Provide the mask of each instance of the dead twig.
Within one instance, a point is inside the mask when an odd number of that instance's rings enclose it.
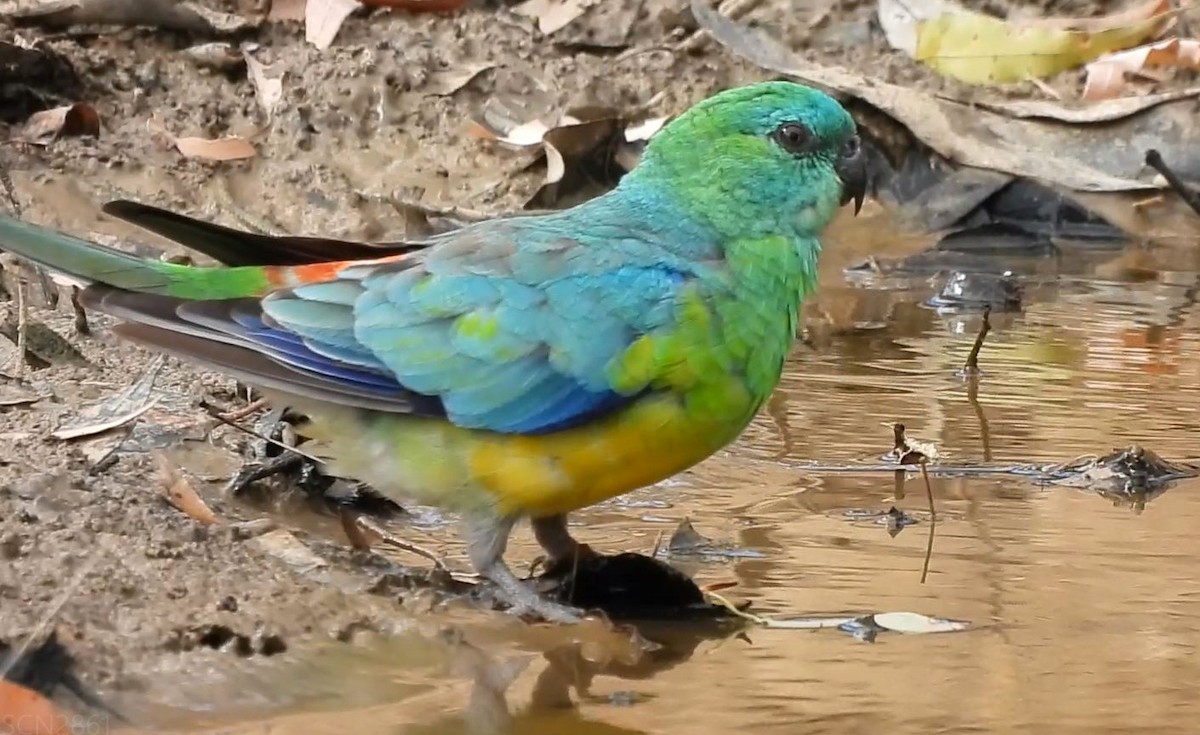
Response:
[[[892,426],[893,430],[894,442],[893,451],[897,457],[904,457],[910,450],[906,440],[906,428],[904,424],[895,422]]]
[[[13,376],[19,379],[23,377],[26,369],[28,310],[28,304],[26,298],[25,283],[18,270],[15,280],[17,317],[16,364],[14,368]]]
[[[435,553],[415,544],[402,540],[381,527],[371,519],[363,516],[354,517],[354,522],[360,529],[368,531],[376,536],[387,545],[415,554],[432,562],[437,570],[450,574],[450,570],[447,564]]]
[[[1170,188],[1176,192],[1180,197],[1196,214],[1200,216],[1200,193],[1183,182],[1178,176],[1166,163],[1159,152],[1154,149],[1149,149],[1145,156],[1145,163],[1164,177]]]
[[[977,378],[980,372],[978,358],[986,337],[989,333],[991,329],[990,322],[990,316],[991,306],[988,305],[984,307],[980,329],[975,341],[962,370],[962,374],[969,378]]]
[[[246,417],[267,406],[268,401],[264,398],[260,398],[242,407],[217,414],[222,420],[229,421],[236,421]]]
[[[223,413],[218,411],[213,406],[201,401],[201,407],[210,416],[223,424],[294,454],[319,464],[321,460],[295,447],[261,434],[251,429],[244,427],[232,420],[225,418]]]
[[[348,508],[340,508],[339,513],[339,520],[345,534],[352,548],[357,551],[370,551],[371,547],[369,539],[358,522],[360,517],[356,511]]]
[[[19,218],[22,216],[22,208],[15,194],[15,188],[9,173],[7,166],[0,165],[0,185],[4,189],[6,196],[14,214]]]
[[[85,309],[80,301],[81,290],[77,287],[72,287],[71,294],[71,301],[74,317],[74,327],[77,335],[85,336],[90,334],[90,327]]]
[[[657,558],[661,550],[662,546],[661,545],[664,537],[664,533],[661,528],[655,540],[650,556],[652,558]]]
[[[920,583],[925,584],[930,566],[937,517],[931,485],[926,466],[928,462],[922,457],[920,462],[920,466],[926,489],[930,515],[930,527]]]
[[[967,399],[975,414],[980,427],[984,462],[992,462],[992,453],[990,445],[990,430],[989,423],[978,398],[979,383],[978,379],[970,379],[967,386]]]

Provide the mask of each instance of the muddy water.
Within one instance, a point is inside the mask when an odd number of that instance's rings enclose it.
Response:
[[[736,581],[729,596],[750,601],[759,612],[778,616],[910,611],[971,622],[967,632],[919,635],[882,633],[870,644],[836,629],[720,631],[679,625],[642,631],[663,646],[651,652],[595,625],[571,630],[528,628],[505,618],[458,611],[413,614],[399,637],[289,651],[266,661],[230,662],[214,681],[139,712],[173,731],[234,733],[732,733],[928,733],[932,732],[1191,733],[1200,711],[1200,575],[1197,571],[1200,481],[1183,481],[1145,503],[1106,498],[1092,489],[1043,485],[1015,475],[941,476],[932,480],[938,515],[926,582],[921,581],[930,529],[924,486],[910,478],[900,499],[890,472],[806,470],[813,465],[870,466],[890,447],[889,422],[902,420],[916,438],[937,444],[943,465],[1049,464],[1138,442],[1173,460],[1200,456],[1196,433],[1200,385],[1200,326],[1194,303],[1200,270],[1194,242],[1184,238],[1087,257],[1039,271],[1023,314],[997,316],[981,361],[985,373],[974,392],[956,375],[978,326],[978,316],[946,316],[920,305],[931,291],[919,280],[900,290],[856,289],[842,282],[840,268],[870,252],[903,253],[923,246],[918,242],[878,242],[879,220],[842,228],[847,245],[825,260],[825,286],[811,310],[834,323],[833,335],[796,350],[773,406],[731,449],[672,481],[576,515],[579,535],[602,549],[650,551],[685,515],[726,553],[674,559],[702,583]],[[871,514],[896,505],[919,521],[893,537]],[[509,553],[517,561],[536,552],[523,533]],[[461,564],[461,548],[448,541],[441,549]],[[447,537],[436,528],[420,531],[425,543]]]

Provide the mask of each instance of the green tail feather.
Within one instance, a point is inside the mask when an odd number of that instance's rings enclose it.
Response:
[[[130,291],[189,299],[216,300],[260,295],[271,288],[265,268],[257,266],[226,268],[203,268],[162,262],[141,258],[104,246],[6,216],[0,215],[0,250],[5,250],[51,270],[88,281]]]

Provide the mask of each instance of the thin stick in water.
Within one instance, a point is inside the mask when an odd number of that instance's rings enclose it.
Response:
[[[982,318],[982,323],[978,334],[964,365],[963,370],[964,375],[970,377],[978,376],[980,371],[978,361],[979,354],[986,338],[990,331],[990,317],[991,305],[984,306]]]
[[[922,459],[920,466],[926,489],[930,515],[930,526],[925,557],[921,577],[921,583],[924,584],[927,578],[930,564],[937,518],[931,484],[928,474],[926,465],[926,461]]]
[[[1145,156],[1145,163],[1154,169],[1165,178],[1168,184],[1193,211],[1200,215],[1200,194],[1182,181],[1179,177],[1166,163],[1159,152],[1154,149],[1149,149]]]

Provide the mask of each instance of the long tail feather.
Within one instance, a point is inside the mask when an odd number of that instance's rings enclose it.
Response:
[[[242,231],[196,219],[164,209],[127,200],[117,200],[105,204],[102,209],[106,213],[136,225],[231,266],[268,265],[290,266],[329,261],[364,260],[402,254],[425,248],[424,244],[399,242],[373,244],[327,238],[292,236],[270,236]]]
[[[0,248],[54,271],[93,284],[100,284],[134,292],[197,299],[224,299],[261,295],[271,288],[271,277],[266,268],[254,266],[227,268],[200,268],[140,258],[124,252],[78,238],[41,226],[0,215]]]

